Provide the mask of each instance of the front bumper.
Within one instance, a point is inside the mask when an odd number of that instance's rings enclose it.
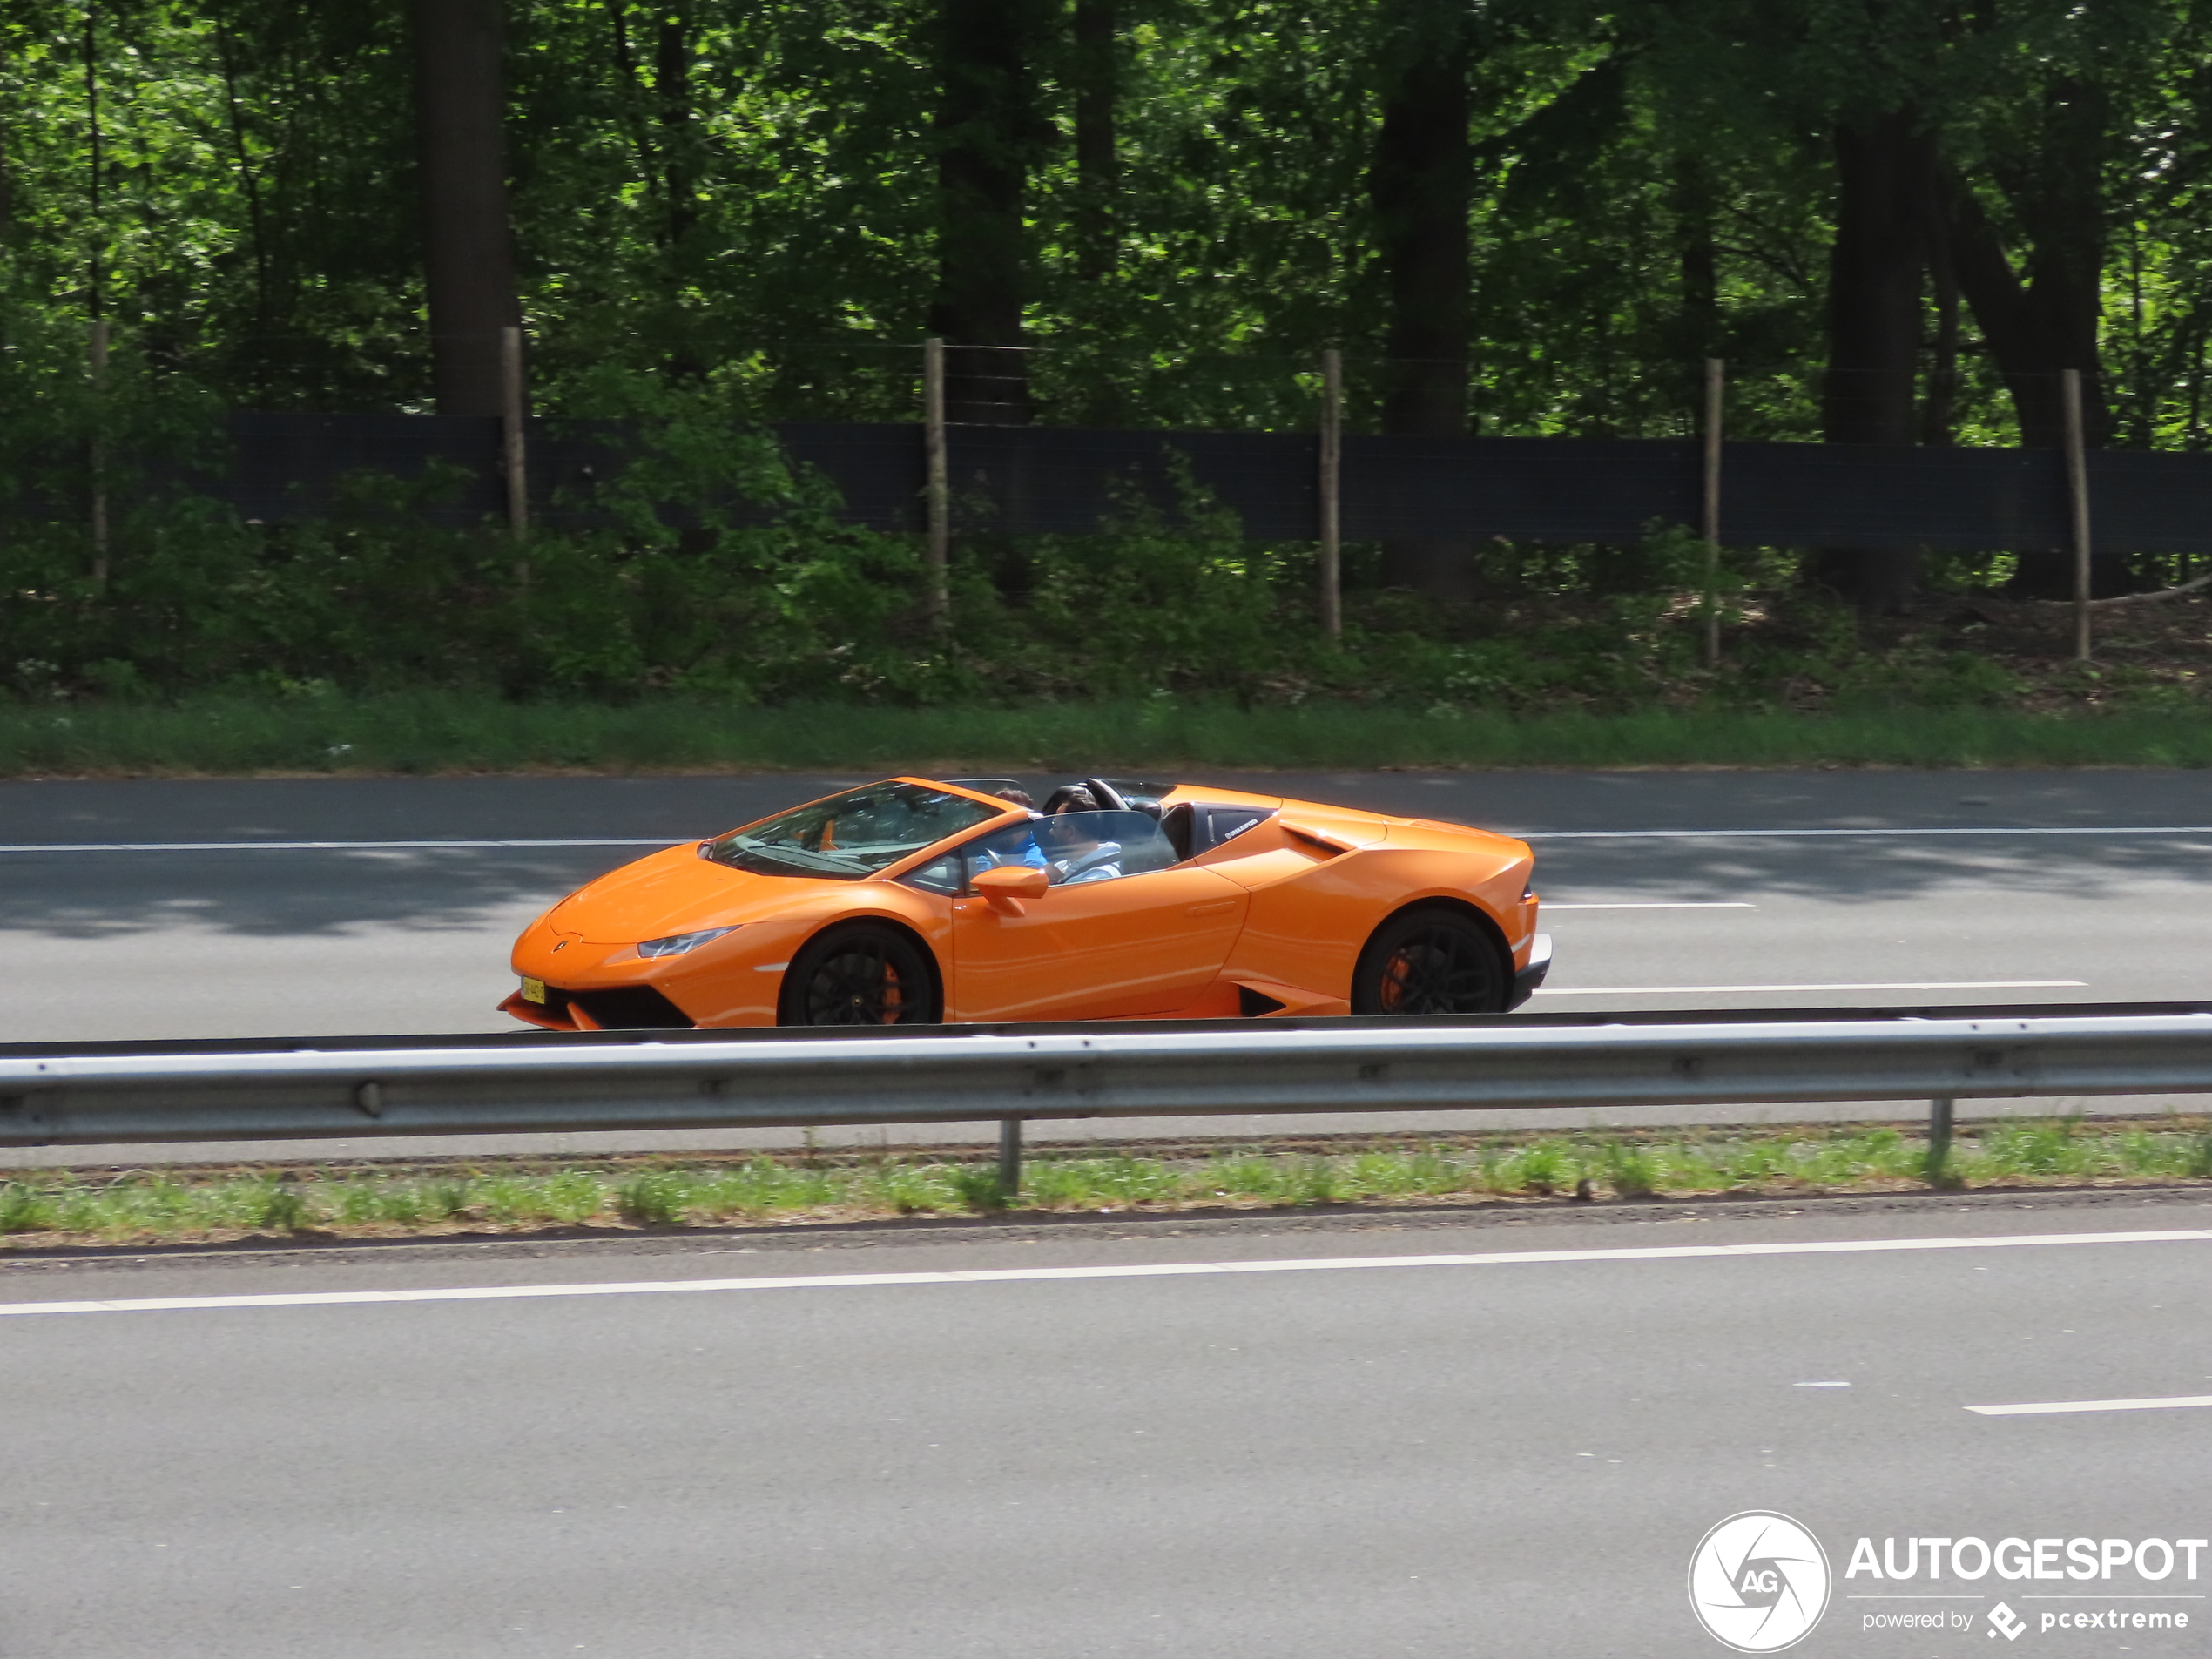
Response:
[[[1512,994],[1507,1004],[1508,1011],[1524,1004],[1544,982],[1553,961],[1553,946],[1550,935],[1539,932],[1533,940],[1527,965],[1515,972]]]
[[[547,983],[543,1001],[529,1001],[518,991],[498,1004],[498,1010],[543,1028],[563,1031],[693,1028],[697,1022],[652,985],[637,985],[576,991]]]

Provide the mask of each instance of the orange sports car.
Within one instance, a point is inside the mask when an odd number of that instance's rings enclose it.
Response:
[[[1189,785],[1156,786],[1093,777],[1062,786],[1039,808],[1009,780],[899,778],[848,790],[706,840],[669,847],[601,878],[556,903],[519,937],[512,957],[522,987],[499,1006],[523,1021],[556,1030],[1360,1015],[1441,1015],[1504,1012],[1527,1000],[1549,968],[1549,938],[1537,933],[1531,848],[1519,840],[1457,826]]]

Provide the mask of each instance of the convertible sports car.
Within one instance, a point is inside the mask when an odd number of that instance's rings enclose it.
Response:
[[[522,985],[500,1008],[524,1021],[556,1030],[1154,1018],[1496,1013],[1519,1006],[1544,979],[1552,951],[1536,924],[1531,849],[1522,841],[1466,827],[1193,786],[1087,779],[1055,790],[1039,812],[1007,780],[900,778],[852,789],[710,840],[669,847],[594,881],[552,907],[519,937],[511,959]]]

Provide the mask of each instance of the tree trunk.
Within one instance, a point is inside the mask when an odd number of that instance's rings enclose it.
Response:
[[[1994,171],[2027,239],[2022,278],[1979,199],[1965,180],[1948,180],[1942,195],[1944,235],[1958,281],[2013,401],[2023,448],[2057,448],[2065,442],[2060,372],[2070,368],[2081,372],[2086,440],[2098,447],[2110,440],[2113,421],[2103,388],[2098,340],[2106,240],[2101,183],[2109,109],[2100,88],[2065,80],[2047,94],[2040,145]],[[2054,551],[2020,555],[2014,590],[2032,597],[2064,597],[2072,593],[2072,554]]]
[[[500,330],[521,322],[503,157],[502,0],[412,0],[421,198],[435,392],[440,414],[497,415],[502,409]]]
[[[1004,424],[1026,423],[1030,413],[1022,324],[1026,273],[1023,205],[1030,163],[1042,141],[1029,53],[1034,42],[1028,0],[941,0],[941,92],[935,125],[940,154],[939,288],[930,315],[930,332],[946,338],[946,414],[949,421]]]
[[[213,20],[219,64],[223,78],[228,124],[237,158],[238,175],[246,199],[254,278],[254,320],[257,332],[266,334],[273,332],[269,279],[268,246],[259,170],[253,162],[239,91],[236,55],[227,25],[219,12]]]
[[[1118,162],[1116,125],[1118,87],[1118,0],[1076,0],[1073,15],[1075,152],[1077,173],[1076,236],[1079,273],[1087,282],[1108,278],[1118,267]]]
[[[681,11],[669,11],[661,17],[657,41],[655,84],[662,136],[660,146],[665,206],[665,241],[671,253],[681,246],[698,219],[690,67],[691,56],[688,20]]]
[[[1452,12],[1428,28],[1409,30],[1403,60],[1386,94],[1380,133],[1369,181],[1387,299],[1383,426],[1388,434],[1463,437],[1467,431],[1471,272],[1468,240],[1472,178],[1468,80],[1473,38],[1466,17]],[[1471,540],[1423,537],[1387,542],[1383,548],[1383,583],[1442,599],[1469,601],[1480,592]]]
[[[1830,265],[1829,359],[1823,390],[1823,436],[1829,442],[1910,445],[1916,439],[1916,385],[1921,334],[1923,280],[1927,261],[1927,220],[1934,141],[1908,109],[1837,129],[1838,219]],[[1897,613],[1909,609],[1915,595],[1920,555],[1912,549],[1827,549],[1817,555],[1811,576],[1868,614]]]
[[[1700,375],[1704,359],[1722,354],[1716,193],[1710,159],[1702,150],[1684,148],[1675,154],[1671,198],[1680,288],[1678,323],[1680,357]],[[1693,409],[1702,408],[1702,379],[1686,400]]]
[[[1931,262],[1936,303],[1936,331],[1932,359],[1922,407],[1920,442],[1925,446],[1942,447],[1953,443],[1956,401],[1959,385],[1959,360],[1960,293],[1947,241],[1939,227],[1931,233]]]
[[[84,16],[83,53],[88,136],[88,205],[91,239],[87,264],[87,318],[95,322],[103,318],[105,303],[103,260],[105,236],[102,205],[103,144],[98,66],[97,6],[88,4]]]

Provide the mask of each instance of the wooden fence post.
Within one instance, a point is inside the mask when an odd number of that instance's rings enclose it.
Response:
[[[2062,371],[2066,456],[2074,561],[2074,659],[2084,664],[2091,660],[2092,648],[2090,602],[2092,587],[2090,507],[2087,471],[2080,375],[2079,369],[2068,368]]]
[[[526,539],[529,525],[526,437],[522,328],[509,325],[501,329],[500,351],[502,406],[502,464],[510,531],[519,548]],[[518,583],[527,588],[530,577],[528,556],[518,551],[515,570]]]
[[[926,486],[927,538],[925,609],[931,630],[941,632],[948,624],[949,488],[946,430],[944,341],[933,335],[924,344],[924,414],[927,481]]]
[[[89,366],[94,390],[94,430],[91,439],[89,457],[91,478],[90,528],[91,548],[91,577],[96,589],[104,592],[108,584],[110,570],[110,528],[105,472],[105,451],[103,431],[105,412],[104,395],[109,369],[110,326],[105,319],[91,320],[89,332]]]
[[[1342,637],[1340,563],[1342,364],[1340,350],[1330,347],[1322,353],[1323,391],[1319,430],[1319,610],[1324,636],[1333,643]]]
[[[1717,667],[1720,648],[1718,588],[1724,361],[1709,356],[1704,363],[1704,418],[1703,470],[1703,597],[1704,600],[1703,662],[1708,670]]]

